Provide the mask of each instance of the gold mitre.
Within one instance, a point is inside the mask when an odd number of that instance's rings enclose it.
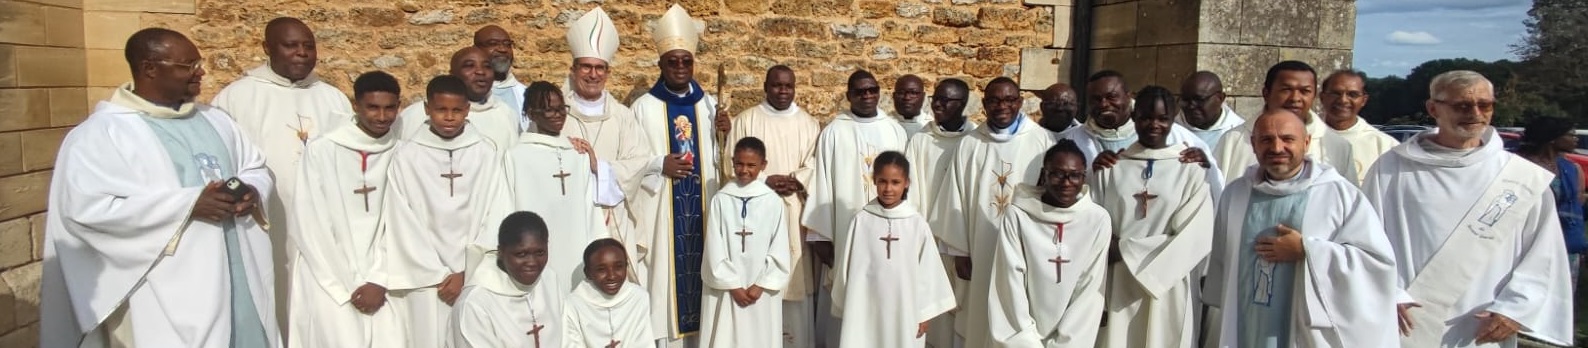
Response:
[[[612,20],[602,8],[598,6],[580,17],[572,24],[567,33],[566,38],[574,59],[583,58],[597,58],[603,60],[612,65],[619,46],[619,36]]]
[[[693,54],[698,52],[700,35],[704,30],[704,24],[691,18],[685,9],[675,3],[667,12],[658,19],[653,31],[653,37],[658,54],[680,49],[687,51]]]

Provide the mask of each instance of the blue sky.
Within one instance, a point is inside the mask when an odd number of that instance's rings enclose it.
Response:
[[[1517,59],[1511,48],[1527,32],[1523,23],[1533,0],[1359,0],[1353,65],[1374,77],[1393,75],[1405,76],[1414,67],[1428,60],[1444,58],[1470,58],[1484,60]]]

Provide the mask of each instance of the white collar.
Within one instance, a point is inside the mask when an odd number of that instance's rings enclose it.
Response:
[[[316,75],[312,72],[303,79],[296,81],[292,81],[274,72],[268,64],[260,66],[245,72],[246,76],[256,78],[272,84],[284,87],[302,89],[310,87],[319,81]]]

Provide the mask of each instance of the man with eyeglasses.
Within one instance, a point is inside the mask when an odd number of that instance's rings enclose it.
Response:
[[[127,40],[124,52],[133,81],[120,86],[63,139],[50,183],[40,294],[40,347],[280,347],[271,266],[270,225],[259,214],[260,205],[271,193],[274,182],[257,147],[226,111],[196,102],[205,74],[199,49],[181,33],[159,27],[137,31]]]
[[[1180,87],[1180,107],[1183,116],[1176,121],[1213,148],[1217,148],[1219,141],[1223,134],[1242,125],[1245,121],[1225,103],[1224,87],[1219,76],[1211,71],[1198,71],[1185,79]],[[1231,176],[1239,173],[1230,173]]]
[[[1300,61],[1283,61],[1270,67],[1266,73],[1262,93],[1264,101],[1264,110],[1282,108],[1302,117],[1311,139],[1307,155],[1317,161],[1331,165],[1346,178],[1357,178],[1360,170],[1352,161],[1352,144],[1329,130],[1327,126],[1313,110],[1317,86],[1316,72],[1312,66]],[[1250,139],[1253,125],[1248,123],[1240,127],[1230,130],[1222,136],[1213,154],[1220,164],[1219,168],[1226,174],[1244,173],[1246,169],[1259,163],[1251,147]]]
[[[1496,130],[1490,126],[1495,104],[1493,83],[1475,71],[1457,70],[1434,76],[1425,108],[1439,127],[1416,135],[1384,155],[1369,170],[1362,189],[1380,213],[1397,261],[1397,306],[1403,347],[1471,347],[1479,345],[1517,346],[1517,332],[1554,345],[1569,346],[1573,338],[1568,259],[1550,185],[1553,174],[1527,160],[1506,151]]]
[[[562,131],[572,138],[584,139],[590,143],[596,156],[609,162],[622,192],[633,194],[642,189],[640,183],[642,175],[653,159],[645,134],[633,112],[617,98],[605,89],[619,45],[619,36],[611,19],[599,5],[583,15],[571,25],[566,35],[572,58],[567,83],[563,85],[562,94],[569,108],[569,114]],[[631,256],[632,265],[631,280],[638,282],[638,276],[646,272],[644,265],[636,261],[643,255],[637,248],[640,238],[634,230],[635,221],[630,217],[631,201],[629,196],[623,203],[602,208],[602,221],[613,238],[624,243]]]
[[[1365,91],[1366,74],[1357,70],[1341,70],[1330,74],[1323,82],[1320,100],[1323,105],[1323,122],[1330,127],[1331,132],[1350,143],[1352,164],[1360,173],[1352,180],[1359,184],[1365,177],[1367,168],[1383,154],[1400,143],[1396,139],[1380,131],[1360,118],[1359,113],[1370,99]]]
[[[512,72],[512,68],[515,61],[514,55],[515,43],[507,31],[497,25],[488,25],[479,29],[474,33],[473,46],[485,51],[490,55],[489,66],[494,74],[494,81],[491,92],[496,99],[500,100],[513,110],[523,110],[523,99],[526,88],[524,84],[516,79]],[[527,132],[532,131],[528,117],[519,117],[520,132]]]
[[[766,146],[764,175],[766,184],[782,197],[788,231],[801,231],[799,215],[803,210],[806,185],[810,180],[814,152],[821,129],[820,123],[795,102],[796,82],[795,72],[787,66],[779,65],[767,69],[763,86],[764,98],[763,103],[740,112],[734,119],[734,127],[729,131],[724,144],[737,144],[740,139],[754,137],[762,140]],[[783,336],[790,347],[813,347],[814,301],[809,298],[816,287],[811,259],[803,246],[803,233],[790,232],[789,239],[791,262],[794,266],[787,286],[782,290]],[[732,177],[732,160],[723,160],[721,177]],[[733,147],[723,146],[719,155],[723,158],[732,158]]]
[[[559,278],[554,283],[566,288],[556,290],[565,293],[571,291],[584,278],[579,266],[583,262],[580,254],[571,250],[581,250],[593,240],[611,237],[602,220],[601,208],[614,206],[623,201],[624,194],[617,185],[610,163],[600,160],[586,140],[562,133],[567,122],[569,109],[559,88],[549,82],[536,81],[526,88],[524,113],[536,128],[531,132],[521,134],[517,143],[504,151],[504,168],[507,172],[507,186],[511,193],[514,211],[528,211],[544,216],[549,231],[556,231],[556,237],[548,239],[547,249],[552,251],[545,268]]]
[[[245,72],[243,76],[218,92],[212,100],[213,105],[227,111],[236,121],[248,138],[260,145],[267,167],[277,182],[272,193],[266,195],[265,210],[276,230],[272,233],[275,258],[285,260],[293,257],[295,247],[286,240],[298,217],[291,213],[303,150],[308,142],[336,128],[353,123],[354,113],[348,98],[341,90],[322,81],[314,72],[317,65],[317,48],[315,36],[308,26],[296,18],[280,17],[267,22],[264,32],[263,49],[268,58],[267,63]],[[289,287],[287,262],[282,262],[275,266],[278,288],[274,290],[284,300]],[[282,301],[278,311],[286,311],[286,301]]]
[[[1062,83],[1055,83],[1038,94],[1042,101],[1039,105],[1042,117],[1038,121],[1039,125],[1052,132],[1063,132],[1080,124],[1077,118],[1079,107],[1077,96],[1074,90],[1070,85]]]
[[[821,265],[817,266],[818,275],[831,271],[834,254],[832,241],[842,238],[839,234],[847,232],[856,212],[877,195],[872,178],[872,162],[881,152],[903,150],[909,138],[895,118],[879,109],[880,86],[874,75],[864,70],[857,70],[849,76],[845,95],[850,107],[840,112],[820,133],[815,153],[812,178],[806,186],[808,194],[801,221],[807,230],[805,241]],[[817,304],[822,313],[817,315],[815,341],[824,342],[827,347],[838,347],[840,320],[832,316],[830,289],[824,288],[818,289]]]
[[[892,96],[892,103],[901,125],[906,131],[911,136],[922,132],[928,122],[932,120],[929,110],[923,108],[926,98],[923,79],[915,75],[908,74],[900,77],[896,80]]]
[[[912,165],[909,174],[918,189],[912,191],[907,201],[930,222],[934,221],[931,209],[935,203],[934,196],[936,189],[945,185],[947,177],[943,170],[955,164],[953,157],[965,136],[970,134],[979,126],[964,115],[970,90],[962,79],[945,79],[936,84],[931,102],[933,120],[927,123],[922,131],[911,136],[904,153]],[[962,345],[963,338],[955,331],[955,319],[957,311],[951,311],[932,321],[926,338],[928,346],[936,348],[950,348]],[[968,285],[966,281],[957,277],[948,277],[955,291],[957,303],[965,303],[964,290]],[[953,256],[944,255],[945,269],[952,269]],[[933,225],[934,232],[946,227]]]
[[[989,334],[987,300],[991,289],[992,261],[998,238],[996,232],[1002,217],[1009,209],[1013,198],[1022,185],[1035,185],[1039,180],[1044,154],[1055,142],[1055,134],[1043,128],[1020,110],[1023,102],[1017,83],[1012,79],[1000,77],[990,81],[984,88],[981,102],[987,118],[985,124],[962,139],[947,166],[938,168],[946,178],[943,185],[935,188],[934,205],[928,219],[942,245],[942,253],[955,257],[954,268],[957,278],[969,280],[965,304],[961,304],[956,326],[963,335],[967,347],[994,347],[994,338]]]
[[[1087,120],[1079,127],[1074,127],[1058,134],[1058,138],[1071,139],[1087,155],[1088,167],[1095,169],[1105,169],[1113,166],[1118,160],[1118,153],[1138,141],[1135,124],[1131,118],[1133,94],[1129,92],[1123,74],[1113,70],[1102,70],[1090,76],[1086,88],[1086,94],[1090,102],[1087,106]],[[1170,144],[1183,144],[1188,146],[1181,154],[1180,162],[1201,163],[1203,167],[1217,167],[1216,160],[1206,155],[1209,148],[1199,137],[1177,124],[1171,124],[1165,141]],[[1217,172],[1207,174],[1215,194],[1221,190],[1224,176]]]
[[[499,150],[516,143],[519,132],[520,111],[512,109],[500,99],[491,94],[494,73],[490,67],[490,54],[477,47],[469,46],[456,51],[451,57],[449,75],[457,77],[466,83],[469,105],[466,121],[474,130],[489,141],[493,147]],[[422,100],[411,104],[400,112],[398,122],[399,136],[406,140],[413,139],[431,128],[430,118],[426,113],[426,101]]]

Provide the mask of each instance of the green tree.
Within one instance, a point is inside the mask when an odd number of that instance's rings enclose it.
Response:
[[[1588,56],[1588,24],[1588,3],[1581,0],[1535,0],[1525,23],[1528,31],[1522,42],[1513,46],[1515,53],[1522,57],[1524,63],[1521,72],[1526,78],[1515,86],[1521,93],[1535,94],[1541,98],[1540,104],[1554,104],[1553,108],[1535,104],[1533,110],[1540,114],[1547,114],[1552,111],[1575,119],[1579,125],[1588,125],[1588,66],[1582,63],[1583,58]]]

